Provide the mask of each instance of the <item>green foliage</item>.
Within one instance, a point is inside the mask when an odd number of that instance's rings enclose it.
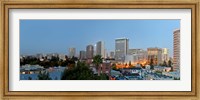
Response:
[[[97,55],[93,57],[93,62],[91,63],[94,63],[97,71],[99,69],[99,65],[103,62],[103,60],[101,56],[102,55]],[[98,74],[99,76],[99,73]]]
[[[38,80],[51,80],[50,75],[49,77],[49,72],[46,71],[42,73],[40,70],[40,73],[38,75]]]
[[[120,69],[117,69],[116,64],[112,64],[111,70],[112,69],[113,70],[120,71]]]
[[[28,80],[32,80],[32,79],[29,75]]]
[[[135,66],[130,66],[130,68],[135,68]]]
[[[168,62],[168,66],[171,67],[172,67],[172,63],[170,59]]]
[[[150,69],[154,70],[152,69],[154,69],[153,60],[152,58],[150,61]]]
[[[95,79],[98,80],[109,80],[109,77],[105,74],[100,74],[99,76],[95,76]]]
[[[168,67],[171,67],[171,71],[173,71],[172,62],[170,59],[168,62]]]
[[[97,55],[93,57],[93,63],[98,67],[103,61],[102,57],[100,56],[102,55]]]
[[[103,75],[98,76],[93,74],[93,71],[90,69],[89,68],[86,64],[82,62],[78,62],[76,67],[74,67],[70,69],[65,69],[61,76],[61,80],[101,80],[108,79],[106,75],[103,74]]]
[[[23,57],[21,61],[20,59],[20,65],[31,64],[29,65],[34,65],[39,63],[40,62],[38,58],[37,60],[37,58],[28,56],[29,57],[24,58]]]
[[[175,78],[174,76],[174,80],[180,80],[180,78]]]
[[[67,56],[66,55],[66,59],[65,61],[61,60],[58,59],[60,58],[56,56],[52,56],[52,57],[51,59],[47,59],[47,57],[43,57],[43,59],[45,60],[41,61],[35,57],[34,57],[29,56],[25,57],[20,60],[20,64],[21,66],[26,64],[35,65],[39,65],[44,67],[45,68],[53,67],[58,66],[67,66],[73,64],[75,64],[75,61],[79,60],[77,59],[79,58],[73,57],[70,59],[69,60]]]
[[[157,70],[157,71],[154,72],[156,73],[162,74],[162,72]]]
[[[163,66],[167,67],[168,66],[165,60],[164,59]]]
[[[133,66],[131,64],[131,61],[129,61],[129,66]]]
[[[113,70],[117,70],[116,65],[117,64],[112,64],[112,68]]]
[[[85,63],[78,62],[76,67],[74,67],[70,69],[65,69],[63,73],[62,72],[61,80],[89,80],[93,78],[93,73],[89,68],[89,67],[85,65]]]

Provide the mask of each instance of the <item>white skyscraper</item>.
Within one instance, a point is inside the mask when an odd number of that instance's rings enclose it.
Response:
[[[162,48],[162,61],[164,61],[168,62],[169,58],[169,50],[166,48]]]

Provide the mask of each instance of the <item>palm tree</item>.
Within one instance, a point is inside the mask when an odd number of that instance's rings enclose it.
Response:
[[[42,72],[40,71],[38,75],[38,80],[51,80],[49,73],[50,72],[44,71],[46,72]]]
[[[93,57],[93,62],[91,63],[94,63],[97,70],[99,69],[99,65],[103,62],[101,55],[97,55]],[[99,73],[98,74],[99,76]]]

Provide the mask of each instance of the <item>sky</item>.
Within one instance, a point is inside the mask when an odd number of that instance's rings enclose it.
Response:
[[[115,39],[124,37],[129,39],[129,49],[137,48],[146,50],[147,48],[151,47],[168,48],[170,56],[174,55],[173,54],[173,30],[180,28],[180,20],[20,20],[20,55],[30,55],[40,53],[45,53],[43,54],[51,53],[55,53],[68,54],[68,49],[72,47],[76,47],[76,54],[79,54],[79,50],[86,50],[86,46],[90,44],[95,45],[99,41],[104,41],[106,50],[108,53],[115,50]]]

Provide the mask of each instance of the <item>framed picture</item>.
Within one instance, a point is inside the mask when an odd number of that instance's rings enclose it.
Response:
[[[172,98],[183,99],[183,97],[198,98],[198,84],[199,80],[198,55],[198,43],[199,37],[198,32],[199,22],[199,1],[185,2],[186,1],[169,2],[139,2],[133,1],[129,2],[115,1],[102,1],[90,2],[92,1],[76,2],[69,1],[61,2],[22,2],[2,1],[2,32],[1,36],[3,40],[1,42],[3,48],[2,55],[2,75],[3,83],[2,94],[4,98],[17,97],[30,97],[34,96],[39,97],[45,96],[48,100],[48,96],[59,97],[74,97],[96,96],[100,98],[108,96],[117,97],[117,96],[139,98],[152,98],[156,99],[159,96],[165,98]]]

